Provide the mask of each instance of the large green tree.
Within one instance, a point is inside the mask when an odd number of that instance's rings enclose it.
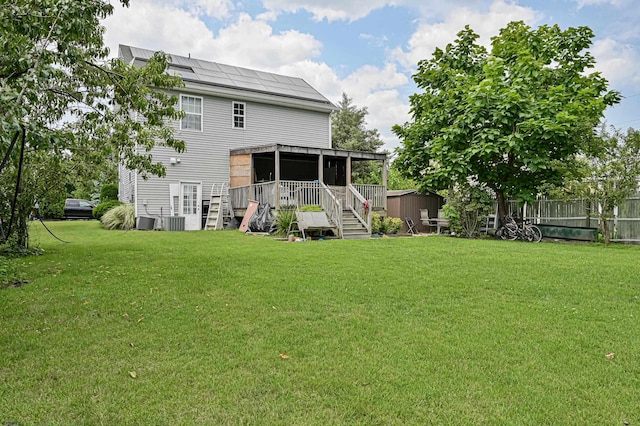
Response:
[[[339,110],[332,115],[332,147],[338,149],[368,152],[376,153],[384,144],[377,129],[367,129],[366,124],[366,115],[369,113],[366,107],[359,108],[353,104],[353,99],[348,97],[347,93],[343,93],[340,103],[338,104]],[[381,164],[374,163],[366,161],[360,161],[353,164],[352,177],[354,182],[363,183],[379,183],[381,172]]]
[[[0,205],[0,242],[11,241],[19,247],[27,247],[26,219],[34,203],[58,183],[54,175],[58,172],[58,180],[66,181],[69,170],[88,169],[110,156],[118,158],[130,168],[145,174],[164,175],[164,165],[154,162],[148,151],[158,143],[180,150],[184,150],[184,143],[174,138],[173,131],[167,120],[180,118],[181,113],[175,109],[177,98],[166,91],[182,84],[181,79],[167,75],[168,56],[158,53],[142,67],[134,67],[117,59],[108,59],[109,52],[103,42],[104,29],[99,22],[112,13],[114,7],[109,0],[0,0],[0,120],[0,191],[3,195]],[[128,6],[129,0],[116,1],[117,6]],[[38,185],[28,179],[39,180],[50,179]]]
[[[498,202],[498,212],[501,219],[506,213],[505,198],[510,197],[526,200],[533,198],[542,184],[559,184],[573,167],[576,154],[588,152],[598,140],[594,136],[594,128],[599,122],[606,107],[619,101],[619,93],[609,90],[607,81],[597,72],[587,73],[594,65],[594,59],[588,51],[594,35],[588,27],[569,28],[563,31],[557,26],[542,26],[534,30],[522,22],[511,22],[493,38],[490,52],[477,43],[478,36],[468,26],[458,34],[458,38],[444,49],[436,49],[432,58],[420,61],[414,79],[421,92],[410,96],[412,121],[393,128],[402,141],[396,161],[404,174],[417,180],[425,187],[435,190],[470,181],[484,184],[495,192]]]

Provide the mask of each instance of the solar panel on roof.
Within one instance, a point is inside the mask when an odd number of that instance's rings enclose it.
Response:
[[[331,103],[303,79],[238,67],[176,55],[170,55],[173,63],[179,67],[171,67],[172,73],[177,74],[188,80],[242,89],[258,91],[278,95],[296,97],[326,103]],[[155,52],[151,50],[134,47],[123,46],[128,47],[134,60],[145,61],[151,58]]]
[[[259,77],[255,71],[247,69],[241,68],[237,68],[238,71],[240,75],[254,79],[259,79]]]
[[[276,81],[276,79],[272,75],[264,72],[258,71],[256,72],[261,80],[270,81]]]
[[[221,72],[220,67],[216,63],[199,60],[197,60],[197,64],[198,64],[197,68],[200,68],[204,70],[209,70],[214,71]]]

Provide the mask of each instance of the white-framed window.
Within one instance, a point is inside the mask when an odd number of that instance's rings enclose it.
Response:
[[[203,101],[202,97],[187,95],[180,95],[180,108],[185,114],[181,120],[180,127],[181,130],[189,130],[202,131],[203,113],[202,105]]]
[[[233,101],[232,104],[232,127],[235,129],[242,129],[246,128],[246,105],[245,103]]]

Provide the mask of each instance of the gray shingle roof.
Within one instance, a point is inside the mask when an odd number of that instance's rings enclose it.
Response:
[[[332,109],[336,109],[331,102],[301,78],[287,76],[222,64],[193,58],[170,54],[172,61],[169,67],[169,72],[181,76],[183,80],[223,87],[239,89],[315,102],[327,105]],[[147,49],[123,45],[120,45],[120,56],[127,62],[132,63],[137,60],[144,62],[152,57],[155,52]]]

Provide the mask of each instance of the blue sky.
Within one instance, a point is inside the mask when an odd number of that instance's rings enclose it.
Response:
[[[105,21],[107,45],[116,53],[117,45],[121,43],[219,62],[300,77],[307,81],[332,101],[338,102],[343,91],[353,98],[355,105],[368,108],[367,125],[380,131],[387,149],[391,150],[400,143],[390,130],[393,125],[409,120],[408,97],[417,90],[410,78],[419,59],[428,59],[436,47],[445,47],[467,23],[481,36],[480,42],[488,45],[491,37],[510,21],[522,20],[533,27],[545,24],[558,24],[562,27],[589,26],[596,34],[591,51],[597,59],[597,68],[610,82],[610,87],[621,92],[625,98],[621,103],[606,112],[607,123],[619,128],[640,127],[640,34],[637,30],[640,20],[640,12],[633,0],[425,0],[262,0],[132,0],[129,8],[116,7],[116,13]]]

